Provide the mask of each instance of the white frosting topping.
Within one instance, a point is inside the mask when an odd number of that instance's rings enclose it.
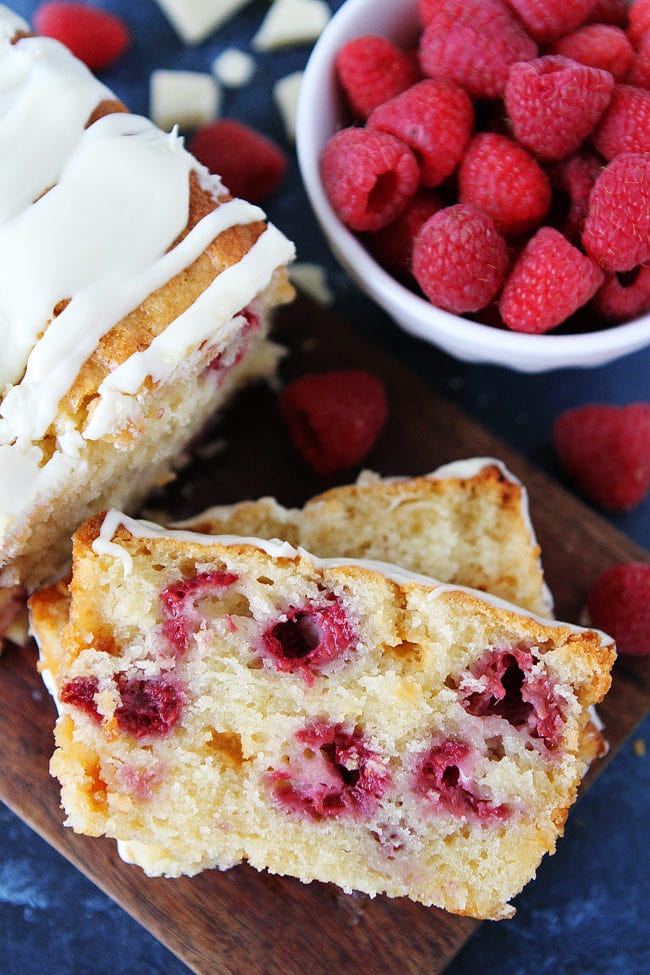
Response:
[[[18,32],[29,32],[30,28],[28,23],[7,7],[4,5],[0,4],[0,41],[5,40],[11,40]]]

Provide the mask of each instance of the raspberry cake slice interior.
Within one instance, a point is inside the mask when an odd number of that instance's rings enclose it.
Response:
[[[123,853],[153,875],[176,876],[247,861],[258,869],[339,884],[344,889],[401,896],[477,917],[501,918],[512,914],[511,900],[532,877],[544,853],[552,852],[590,757],[593,733],[588,711],[608,690],[615,648],[604,634],[538,618],[499,600],[379,562],[318,558],[287,543],[168,530],[112,512],[91,518],[75,535],[72,580],[32,597],[32,629],[43,647],[60,642],[62,659],[51,677],[60,708],[52,773],[60,779],[67,824],[80,832],[117,838]]]

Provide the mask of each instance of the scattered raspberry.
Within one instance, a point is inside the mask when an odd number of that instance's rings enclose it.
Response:
[[[402,50],[385,38],[365,34],[348,42],[338,51],[335,62],[336,72],[351,109],[357,118],[364,119],[379,105],[404,91],[416,82],[420,76],[417,63]]]
[[[596,148],[606,159],[611,160],[621,154],[629,152],[650,152],[650,90],[629,85],[618,85],[614,88],[609,106],[595,132],[593,137]]]
[[[432,77],[445,76],[457,82],[474,96],[493,98],[502,95],[510,68],[515,62],[531,60],[537,56],[537,47],[511,12],[501,0],[446,0],[429,18],[420,40],[419,58],[423,73]]]
[[[471,768],[474,756],[474,749],[467,742],[455,740],[446,740],[440,744],[436,744],[421,755],[417,763],[414,787],[414,792],[455,816],[464,817],[472,814],[482,820],[503,820],[508,818],[512,812],[506,804],[497,805],[479,796],[476,784],[472,781]]]
[[[503,290],[499,304],[501,315],[506,325],[515,331],[538,334],[546,332],[560,324],[591,299],[604,280],[604,274],[598,266],[575,247],[558,231],[549,227],[542,227],[530,240],[518,258]]]
[[[650,655],[650,565],[643,563],[625,563],[613,566],[598,577],[589,592],[587,605],[592,624],[614,638],[619,653],[634,655]]]
[[[583,244],[588,253],[606,270],[624,272],[650,261],[650,155],[640,153],[626,153],[617,157],[602,171],[593,188],[582,238]]]
[[[167,586],[159,595],[164,620],[163,634],[181,654],[187,651],[191,635],[199,629],[203,618],[198,604],[202,598],[209,597],[233,584],[238,578],[237,574],[213,571],[205,573],[200,573],[189,579],[180,580]]]
[[[98,679],[94,676],[79,676],[73,678],[64,685],[60,693],[62,703],[73,705],[86,713],[98,723],[101,719],[95,701],[95,697],[99,689]]]
[[[531,651],[523,646],[489,651],[481,661],[470,670],[472,688],[476,687],[476,681],[480,680],[484,689],[480,691],[472,690],[461,698],[461,704],[472,715],[481,717],[498,716],[503,718],[518,730],[526,730],[534,738],[541,738],[550,749],[556,748],[560,742],[565,720],[555,686],[548,675],[532,671],[534,662]],[[459,688],[463,691],[462,678]]]
[[[594,307],[602,317],[611,321],[628,321],[650,310],[650,265],[644,265],[631,272],[620,276],[613,273],[607,273],[604,283],[595,296],[593,302]]]
[[[277,669],[283,672],[298,672],[311,685],[314,681],[314,674],[322,672],[323,668],[355,648],[356,638],[349,620],[341,605],[332,597],[331,601],[318,605],[309,604],[298,608],[292,608],[285,614],[286,618],[269,626],[262,636],[263,653],[274,662]]]
[[[533,157],[513,140],[506,136],[493,133],[478,133],[471,142],[458,172],[459,202],[472,204],[484,210],[493,219],[498,232],[505,235],[518,235],[538,227],[549,208],[551,200],[551,190],[548,177]]]
[[[637,50],[635,61],[628,80],[631,85],[647,89],[650,89],[650,32],[641,39]]]
[[[232,195],[253,202],[258,202],[270,194],[282,180],[287,164],[287,158],[276,144],[251,127],[230,119],[222,119],[209,123],[198,129],[190,141],[189,150],[211,173],[219,175]]]
[[[307,374],[287,385],[279,397],[279,407],[294,446],[316,473],[326,475],[355,466],[364,459],[373,446],[386,421],[388,409],[384,387],[377,378],[362,370],[342,370],[316,374]]]
[[[595,0],[588,17],[587,22],[613,25],[618,27],[625,28],[628,22],[628,0]]]
[[[321,157],[321,174],[325,191],[330,201],[345,224],[357,231],[373,231],[385,226],[401,213],[418,188],[419,178],[419,166],[411,150],[393,135],[365,128],[347,128],[336,133],[326,146]]]
[[[34,29],[41,35],[53,38],[61,42],[92,71],[99,71],[108,67],[124,53],[130,41],[130,33],[124,22],[117,16],[102,9],[78,2],[49,2],[40,4],[33,16]]]
[[[579,491],[600,508],[614,511],[631,509],[641,502],[650,488],[650,403],[641,402],[622,407],[607,405],[591,404],[568,410],[557,418],[553,428],[553,443],[561,466],[575,482]]]
[[[626,80],[635,60],[635,52],[624,31],[614,26],[594,23],[585,25],[558,40],[550,52],[589,66],[607,71],[620,83]]]
[[[515,11],[532,37],[541,44],[547,44],[572,31],[586,21],[590,15],[594,0],[508,0],[509,4]]]
[[[512,67],[505,90],[506,109],[511,120],[515,137],[536,155],[545,160],[561,159],[575,152],[587,136],[593,131],[610,101],[614,80],[608,72],[578,64],[557,55],[549,55],[533,61],[517,64]]]
[[[562,230],[566,237],[574,243],[580,242],[588,209],[590,195],[596,180],[604,167],[600,157],[583,149],[574,155],[551,166],[549,171],[552,187],[569,195],[569,209]]]
[[[115,709],[115,715],[119,728],[124,732],[134,735],[139,740],[146,737],[167,735],[180,719],[187,699],[177,679],[168,673],[163,672],[156,677],[150,678],[127,677],[123,672],[117,675],[116,680],[122,703]]]
[[[436,187],[456,169],[471,135],[474,122],[474,112],[471,100],[463,88],[452,81],[442,78],[424,80],[374,109],[367,121],[371,128],[392,134],[411,148],[420,166],[420,184],[427,187]]]
[[[460,204],[440,210],[424,224],[415,240],[413,248],[412,271],[422,290],[437,307],[460,314],[484,308],[495,296],[503,280],[508,262],[507,248],[504,240],[498,233],[491,217],[478,208],[469,204]]]
[[[375,258],[381,265],[395,274],[403,276],[410,273],[414,240],[426,220],[445,205],[438,194],[430,190],[419,190],[411,199],[403,213],[394,221],[386,227],[368,236],[368,244]]]
[[[635,46],[640,43],[644,35],[650,31],[650,0],[634,0],[629,7],[628,14],[629,23],[628,28],[628,35],[631,41]]]
[[[367,818],[373,814],[379,801],[392,782],[387,763],[380,754],[372,749],[363,735],[356,731],[349,731],[343,725],[317,721],[298,732],[295,738],[301,749],[289,759],[291,764],[269,774],[269,782],[276,800],[291,812],[304,814],[315,820],[345,816]]]

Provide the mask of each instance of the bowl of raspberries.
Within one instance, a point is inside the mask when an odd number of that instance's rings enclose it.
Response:
[[[297,149],[302,176],[311,204],[336,257],[360,287],[404,328],[461,360],[497,364],[525,372],[602,365],[650,344],[650,0],[463,0],[348,0],[332,19],[313,50],[302,83],[297,122]]]

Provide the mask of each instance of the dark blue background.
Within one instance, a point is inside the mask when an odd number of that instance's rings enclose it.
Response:
[[[545,860],[534,883],[518,898],[515,920],[484,925],[448,969],[449,975],[472,973],[507,975],[644,975],[650,971],[649,872],[650,753],[641,758],[629,742],[573,811],[556,856]],[[549,444],[549,428],[558,411],[587,402],[625,403],[650,398],[650,348],[610,365],[586,371],[565,370],[538,376],[519,375],[500,368],[462,364],[399,331],[357,291],[331,257],[306,203],[293,152],[286,146],[292,160],[282,187],[265,204],[270,217],[297,243],[299,259],[324,263],[341,313],[514,448],[561,481]],[[0,810],[0,975],[185,975],[189,970],[1,805]],[[203,44],[193,48],[183,46],[153,0],[111,0],[100,5],[121,13],[133,31],[133,45],[118,65],[101,76],[135,112],[148,113],[148,75],[156,67],[208,70],[215,55],[230,44],[246,49],[269,4],[255,1]],[[256,56],[257,74],[250,87],[226,93],[223,113],[246,121],[284,143],[282,124],[270,96],[272,81],[305,65],[309,50],[305,47]],[[613,524],[645,547],[650,547],[650,498],[634,512],[610,518]],[[29,20],[38,3],[14,0],[10,5]],[[650,743],[650,718],[632,736]]]

